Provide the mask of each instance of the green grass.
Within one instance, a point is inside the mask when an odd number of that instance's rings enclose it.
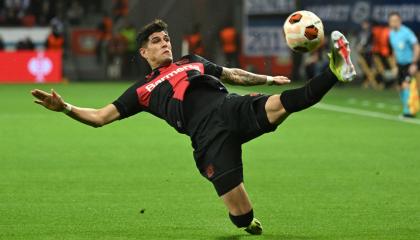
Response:
[[[376,239],[385,240],[420,239],[420,125],[334,112],[313,108],[292,116],[274,133],[268,134],[246,144],[243,148],[246,187],[253,202],[256,215],[264,225],[264,235],[258,237],[248,236],[230,223],[225,209],[212,187],[196,170],[188,137],[179,135],[162,121],[147,114],[142,114],[99,129],[90,128],[68,118],[63,114],[50,112],[33,103],[28,91],[34,87],[48,89],[53,87],[69,102],[80,106],[100,107],[114,100],[129,84],[78,84],[46,86],[42,85],[0,85],[0,239],[235,239],[275,239],[296,240],[319,239]],[[398,115],[398,95],[393,91],[377,92],[355,88],[339,88],[331,91],[323,102],[338,105]],[[281,88],[245,88],[249,91],[278,92]]]

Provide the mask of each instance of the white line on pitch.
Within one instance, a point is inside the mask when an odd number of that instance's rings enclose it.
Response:
[[[394,115],[371,111],[358,109],[356,108],[345,107],[329,104],[321,103],[319,103],[312,107],[315,108],[332,111],[345,113],[375,118],[394,121],[413,124],[420,125],[420,120],[416,119],[403,118]],[[241,93],[246,94],[246,91],[237,89],[235,89],[236,94],[237,93]],[[392,105],[392,108],[396,108],[393,110],[397,110],[401,108],[400,107],[396,105]],[[352,100],[349,101],[355,103],[358,101]]]
[[[420,125],[420,120],[417,119],[401,118],[397,116],[383,113],[364,110],[353,108],[334,105],[322,103],[318,103],[318,104],[313,107],[315,108],[344,113],[352,114],[362,116],[370,117],[388,120],[402,122]]]

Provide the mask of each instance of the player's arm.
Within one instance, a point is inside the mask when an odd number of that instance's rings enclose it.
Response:
[[[85,124],[89,125],[93,127],[100,127],[110,123],[116,120],[120,117],[120,113],[119,113],[114,105],[110,104],[100,109],[84,108],[73,106],[65,102],[60,95],[59,95],[53,90],[51,90],[51,94],[38,89],[35,89],[31,91],[32,95],[36,98],[35,103],[39,104],[50,110],[58,112],[66,112],[67,115],[76,120]]]
[[[409,70],[411,75],[414,75],[417,71],[417,65],[420,55],[420,46],[418,42],[417,42],[413,44],[413,55],[412,64],[410,66]]]
[[[223,67],[222,73],[220,78],[222,82],[234,85],[243,85],[247,86],[268,84],[273,85],[271,84],[280,85],[290,83],[290,81],[287,77],[281,76],[271,76],[255,74],[241,69],[235,68],[229,68]]]
[[[412,45],[413,55],[412,62],[409,67],[409,74],[413,76],[417,71],[417,66],[420,55],[420,48],[418,40],[415,34],[410,30],[408,30],[408,43]]]

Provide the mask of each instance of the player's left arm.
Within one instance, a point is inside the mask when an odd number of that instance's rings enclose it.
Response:
[[[223,67],[222,73],[220,78],[222,82],[234,85],[243,85],[247,86],[268,84],[271,85],[280,85],[287,84],[291,82],[287,77],[281,76],[271,76],[256,74],[241,69],[235,68],[229,68]]]
[[[101,127],[114,121],[120,118],[120,114],[112,103],[106,106],[98,109],[77,107],[65,102],[61,96],[52,89],[50,93],[37,89],[31,90],[31,94],[37,99],[34,102],[45,107],[46,109],[57,112],[65,112],[67,116],[68,116],[80,122],[93,127]]]
[[[417,65],[420,55],[420,48],[419,43],[415,43],[414,45],[413,43],[413,57],[412,64],[410,66],[409,70],[411,75],[414,75],[417,71]]]
[[[410,75],[414,75],[417,71],[417,65],[420,55],[420,48],[418,40],[414,33],[410,31],[411,35],[410,33],[409,42],[412,44],[413,54],[412,64],[410,65],[409,70]]]

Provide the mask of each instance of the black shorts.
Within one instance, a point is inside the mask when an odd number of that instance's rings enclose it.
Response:
[[[241,145],[246,142],[266,133],[274,131],[278,126],[269,123],[265,109],[265,103],[270,95],[248,95],[242,96],[235,94],[229,94],[216,101],[203,112],[197,114],[203,117],[196,117],[188,124],[193,127],[191,138],[194,151],[194,157],[197,167],[202,175],[213,183],[216,190],[219,196],[223,195],[238,185],[243,181],[242,156]]]
[[[409,72],[410,63],[406,65],[398,65],[398,84],[400,85],[405,81],[408,79],[409,82],[411,79]]]

